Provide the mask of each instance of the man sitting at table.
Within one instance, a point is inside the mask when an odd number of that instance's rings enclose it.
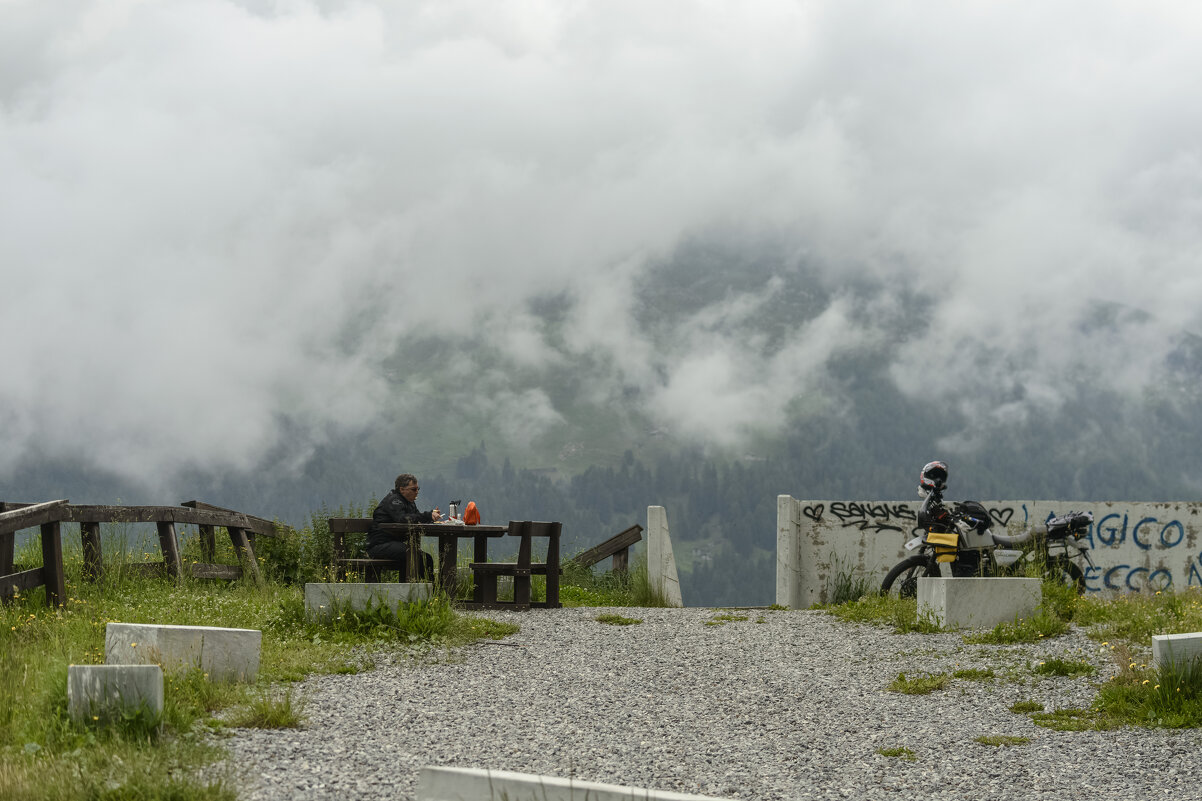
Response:
[[[411,474],[405,473],[398,476],[395,481],[394,490],[388,493],[374,510],[373,521],[367,542],[367,551],[370,557],[397,561],[406,567],[409,563],[409,535],[405,532],[382,532],[379,525],[386,523],[425,523],[436,522],[442,519],[438,509],[422,513],[417,507],[415,501],[420,489],[416,477]],[[422,580],[431,580],[433,573],[433,558],[419,549],[420,563],[415,566]],[[409,581],[408,570],[402,569],[401,581]],[[413,541],[420,546],[420,536]]]

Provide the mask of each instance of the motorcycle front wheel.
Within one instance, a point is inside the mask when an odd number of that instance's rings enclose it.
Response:
[[[924,555],[915,555],[905,559],[893,567],[888,573],[881,584],[881,595],[892,595],[904,598],[915,598],[917,594],[917,582],[919,577],[941,577],[940,567],[931,557]]]

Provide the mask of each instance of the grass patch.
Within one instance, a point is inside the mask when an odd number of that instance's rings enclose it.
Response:
[[[985,681],[995,678],[995,671],[991,668],[970,668],[954,671],[952,674],[953,678],[972,681]]]
[[[1110,722],[1096,711],[1091,709],[1066,708],[1056,710],[1031,714],[1032,721],[1039,726],[1059,731],[1073,731],[1104,730],[1117,728],[1119,724]]]
[[[1065,660],[1057,658],[1053,658],[1038,663],[1032,667],[1032,671],[1038,675],[1072,677],[1091,675],[1096,672],[1096,668],[1088,662],[1073,660]]]
[[[625,626],[640,624],[644,621],[642,619],[625,617],[617,614],[602,614],[594,618],[597,622],[608,625]]]
[[[744,622],[750,618],[746,615],[738,615],[730,613],[721,613],[704,622],[708,626],[719,626],[724,625],[729,622]]]
[[[1028,714],[1036,712],[1042,712],[1044,709],[1044,704],[1031,700],[1017,702],[1008,709],[1015,714]]]
[[[966,634],[962,637],[965,642],[971,644],[1002,644],[1031,643],[1065,634],[1069,629],[1068,623],[1047,610],[1040,607],[1032,617],[1018,619],[1009,623],[1000,623],[991,630]]]
[[[944,631],[935,620],[928,615],[918,618],[916,599],[909,599],[886,595],[872,594],[844,604],[820,606],[818,607],[846,622],[892,626],[896,633],[936,633]]]
[[[952,677],[947,674],[931,674],[908,677],[903,673],[899,673],[897,678],[887,686],[887,690],[903,694],[912,695],[928,694],[936,690],[944,689]]]
[[[1075,608],[1074,623],[1090,627],[1089,636],[1099,640],[1118,641],[1147,645],[1153,635],[1183,633],[1202,630],[1202,589],[1190,588],[1182,591],[1158,592],[1151,594],[1126,594],[1111,598],[1081,597]]]
[[[281,693],[273,693],[265,687],[245,706],[239,709],[224,722],[231,727],[273,729],[299,728],[305,721],[303,699],[299,699],[291,688],[287,688]]]
[[[1132,725],[1150,728],[1202,728],[1202,661],[1185,664],[1167,664],[1154,668],[1138,667],[1125,656],[1117,675],[1101,686],[1094,708],[1098,714],[1119,725]]]
[[[993,735],[989,736],[982,736],[974,738],[974,742],[996,748],[1006,746],[1022,745],[1031,742],[1031,738],[1023,736]]]
[[[877,753],[883,756],[903,759],[909,761],[916,761],[916,754],[911,750],[902,746],[897,747],[883,748],[877,748]]]

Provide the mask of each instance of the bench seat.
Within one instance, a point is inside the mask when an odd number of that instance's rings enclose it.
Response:
[[[559,545],[561,526],[559,522],[510,521],[508,535],[520,538],[517,559],[513,562],[471,562],[471,568],[477,580],[481,606],[485,607],[527,609],[532,607],[559,608],[559,579],[561,571],[559,559]],[[498,580],[499,576],[513,576],[514,598],[512,603],[498,601]],[[531,579],[533,575],[546,575],[546,602],[532,602]],[[547,538],[546,560],[542,562],[532,562],[532,541],[534,537]]]

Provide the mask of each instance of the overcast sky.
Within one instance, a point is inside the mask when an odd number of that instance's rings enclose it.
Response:
[[[298,465],[323,438],[369,423],[389,402],[378,362],[414,332],[489,338],[516,363],[550,363],[577,355],[612,356],[612,371],[596,379],[597,397],[624,384],[642,387],[647,412],[689,436],[730,441],[783,420],[784,406],[842,352],[883,335],[843,297],[769,353],[714,322],[752,317],[777,285],[760,283],[683,323],[669,359],[629,322],[632,289],[684,239],[720,230],[790,242],[798,258],[835,276],[903,284],[932,295],[930,339],[903,354],[893,373],[906,392],[942,390],[926,368],[934,351],[1019,366],[1028,404],[1064,402],[1046,377],[1074,367],[1139,391],[1176,330],[1202,331],[1202,13],[1193,2],[673,2],[564,0],[385,2],[0,0],[0,446],[0,479],[30,452],[167,476],[180,464],[247,469],[272,449]],[[1075,326],[1096,300],[1121,302],[1156,315],[1113,342],[1085,344]],[[498,383],[493,399],[518,438],[557,416],[542,390]],[[566,342],[550,343],[516,313],[529,296],[561,292],[577,320]],[[1025,412],[983,391],[960,406],[999,419]]]

